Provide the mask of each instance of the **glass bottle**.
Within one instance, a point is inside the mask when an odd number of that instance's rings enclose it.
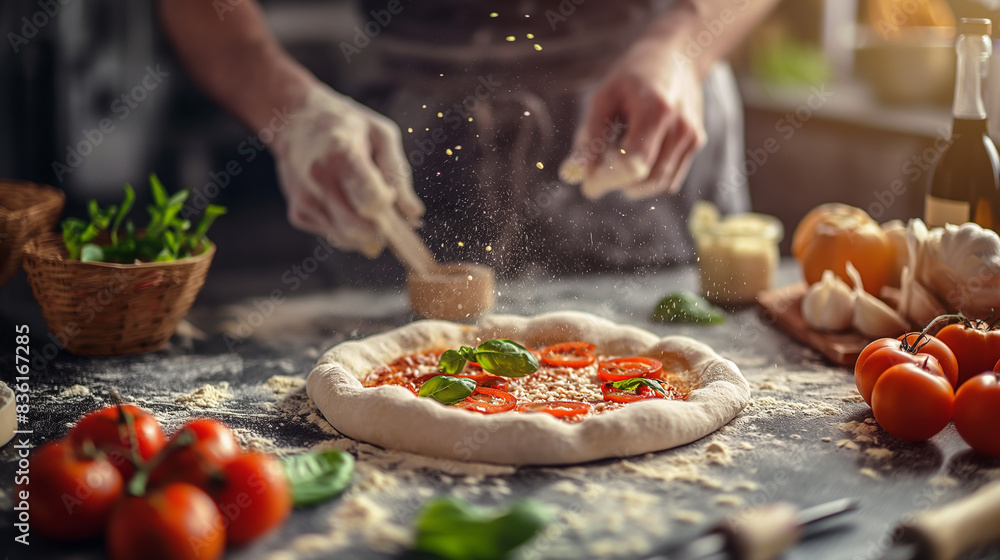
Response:
[[[1000,224],[1000,156],[988,133],[988,125],[982,90],[988,62],[992,52],[991,23],[988,19],[962,18],[956,43],[957,70],[953,110],[953,122],[950,140],[941,154],[932,172],[925,204],[924,221],[931,227],[975,221],[982,226],[996,230]]]

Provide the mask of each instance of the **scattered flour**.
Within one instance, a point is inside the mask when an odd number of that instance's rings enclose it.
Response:
[[[58,398],[63,399],[91,395],[91,390],[87,387],[79,384],[75,384],[64,389],[58,394]]]
[[[286,394],[302,387],[305,385],[305,380],[300,377],[295,377],[283,375],[274,375],[267,380],[266,383],[267,387],[276,394]]]
[[[673,513],[673,519],[681,523],[696,525],[702,523],[705,519],[705,515],[699,511],[687,510],[678,510]]]
[[[881,480],[882,476],[877,472],[873,469],[867,467],[859,469],[859,473],[864,476],[870,478],[874,480]]]
[[[733,494],[720,494],[715,497],[714,501],[717,505],[729,507],[741,507],[745,502],[741,496]]]
[[[180,394],[175,397],[175,402],[183,405],[190,409],[201,408],[205,409],[218,407],[224,401],[232,398],[232,395],[229,391],[229,382],[223,381],[216,385],[211,385],[207,384],[190,393]]]
[[[889,459],[895,454],[891,450],[883,448],[878,448],[872,447],[864,450],[864,454],[874,460],[879,461],[884,461]]]

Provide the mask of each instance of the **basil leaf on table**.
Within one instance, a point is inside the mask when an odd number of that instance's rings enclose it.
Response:
[[[354,458],[349,454],[338,449],[319,452],[312,452],[283,458],[282,463],[291,487],[294,506],[299,507],[317,504],[332,498],[344,491],[349,484],[354,472]]]
[[[676,292],[665,295],[658,303],[651,314],[651,320],[664,323],[671,322],[677,322],[707,324],[720,324],[725,322],[725,316],[723,311],[700,296],[690,292]]]
[[[616,389],[626,391],[636,391],[640,386],[644,385],[661,394],[662,395],[667,396],[666,392],[661,385],[662,381],[641,377],[637,377],[611,382],[610,385]]]
[[[417,518],[415,551],[448,560],[497,560],[507,558],[513,550],[530,540],[548,524],[552,517],[551,509],[533,500],[520,500],[504,511],[494,512],[484,511],[456,498],[437,498],[427,502]]]
[[[522,377],[535,372],[539,366],[536,358],[531,352],[522,346],[508,339],[494,339],[486,341],[476,348],[475,354],[476,362],[486,371],[495,375],[507,377]]]
[[[477,383],[472,379],[455,377],[448,375],[439,375],[429,379],[420,386],[418,393],[418,397],[429,397],[447,405],[453,405],[466,399],[475,390]]]

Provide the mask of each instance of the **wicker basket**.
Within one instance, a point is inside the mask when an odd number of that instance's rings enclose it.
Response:
[[[39,233],[50,231],[55,227],[63,208],[65,196],[62,191],[49,186],[13,179],[0,179],[0,287],[4,284],[20,270],[22,256],[21,249],[25,242]]]
[[[166,345],[179,322],[189,310],[204,282],[215,251],[214,245],[198,256],[171,262],[124,264],[85,262],[69,259],[61,235],[49,232],[32,239],[24,246],[24,264],[28,279],[51,333],[69,351],[79,355],[96,356],[120,355],[152,351]]]

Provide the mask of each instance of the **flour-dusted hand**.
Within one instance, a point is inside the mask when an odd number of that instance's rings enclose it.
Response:
[[[324,237],[340,249],[358,251],[369,257],[377,256],[386,245],[371,220],[394,203],[401,214],[416,225],[425,207],[413,190],[411,172],[402,150],[400,131],[394,122],[321,84],[310,90],[303,105],[294,115],[291,122],[273,143],[281,187],[287,201],[289,221],[297,228]]]
[[[667,192],[678,192],[694,158],[705,142],[702,81],[694,64],[672,43],[648,39],[636,43],[615,65],[596,91],[586,111],[583,124],[577,133],[573,151],[560,169],[560,176],[569,182],[582,183],[583,194],[596,199],[609,191],[620,190],[629,198],[641,198]],[[615,142],[617,123],[623,123],[624,131]]]

